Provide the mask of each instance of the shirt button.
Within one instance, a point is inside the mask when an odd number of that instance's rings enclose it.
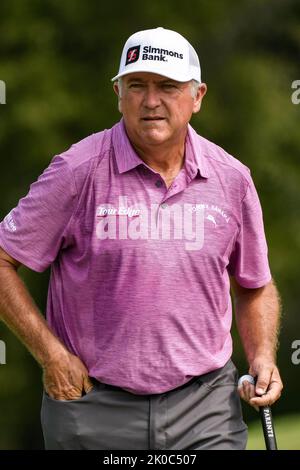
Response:
[[[162,209],[164,209],[168,207],[168,204],[166,203],[162,203],[161,206]]]
[[[157,180],[155,183],[156,187],[161,187],[162,185],[163,184],[161,180]]]

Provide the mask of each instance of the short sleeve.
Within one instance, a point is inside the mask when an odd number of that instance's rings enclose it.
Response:
[[[11,256],[35,271],[42,272],[54,261],[58,254],[66,231],[70,222],[77,200],[77,193],[73,174],[66,159],[57,154],[52,160],[50,164],[39,177],[36,182],[31,184],[28,194],[20,200],[18,204],[3,220],[0,224],[0,246]]]
[[[229,262],[228,271],[230,275],[235,277],[236,281],[242,286],[246,288],[257,288],[266,285],[272,278],[269,266],[268,257],[268,249],[264,229],[263,216],[260,201],[253,181],[251,178],[246,193],[242,202],[240,228],[239,232],[235,241]]]

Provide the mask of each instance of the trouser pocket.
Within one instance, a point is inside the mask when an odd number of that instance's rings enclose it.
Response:
[[[43,394],[41,410],[41,422],[45,446],[45,450],[66,449],[75,450],[80,448],[77,415],[82,412],[82,408],[86,409],[87,406],[93,406],[94,396],[96,393],[96,386],[90,391],[90,392],[75,400],[58,400],[51,398],[44,390]]]

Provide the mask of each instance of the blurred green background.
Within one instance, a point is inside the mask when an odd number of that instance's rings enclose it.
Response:
[[[292,103],[292,82],[300,78],[299,62],[300,44],[300,2],[296,0],[258,0],[126,1],[102,2],[95,0],[1,0],[0,29],[0,79],[6,82],[6,105],[0,105],[1,198],[0,203],[0,220],[4,217],[28,191],[30,185],[48,165],[53,156],[91,133],[110,127],[120,118],[110,79],[118,70],[120,54],[125,41],[134,31],[160,26],[178,31],[194,45],[200,56],[203,80],[209,86],[201,112],[193,118],[192,124],[199,133],[216,143],[250,167],[262,204],[272,272],[283,299],[283,317],[278,361],[285,387],[282,399],[272,408],[280,447],[286,449],[300,449],[300,365],[294,365],[291,360],[293,340],[300,339],[299,285],[300,269],[300,168],[299,163],[300,135],[299,128],[300,106]],[[7,363],[0,366],[0,449],[43,449],[43,442],[39,418],[42,386],[40,368],[18,340],[0,322],[0,339],[6,342]],[[37,274],[24,267],[19,271],[41,311],[45,312],[49,271]],[[250,429],[249,448],[264,448],[263,437],[258,415],[255,410],[243,405],[245,417]],[[248,371],[234,325],[234,360],[242,375]]]

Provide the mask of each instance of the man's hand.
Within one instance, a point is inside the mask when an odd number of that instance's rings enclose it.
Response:
[[[81,360],[76,356],[66,351],[63,353],[60,352],[58,356],[53,358],[47,365],[43,367],[43,375],[44,389],[49,396],[57,400],[72,400],[80,398],[84,392],[86,393],[90,392],[93,387],[93,384],[89,378],[87,369]]]
[[[250,375],[256,378],[256,384],[255,386],[246,381],[244,381],[242,386],[239,389],[239,393],[242,399],[247,402],[257,410],[261,406],[271,405],[277,401],[280,398],[283,386],[278,369],[274,363],[263,358],[256,358],[250,366],[249,371]]]

